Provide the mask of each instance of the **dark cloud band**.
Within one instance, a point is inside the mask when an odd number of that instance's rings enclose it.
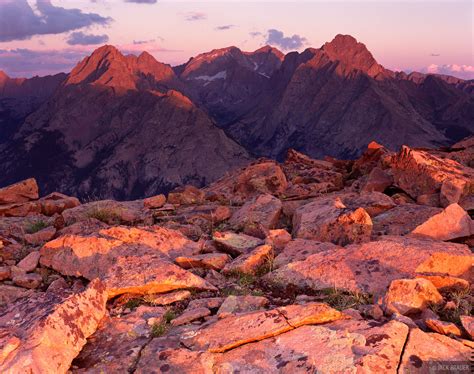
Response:
[[[146,4],[153,4],[157,3],[157,0],[125,0],[125,2],[129,3]]]
[[[78,9],[67,9],[52,5],[51,0],[36,0],[37,13],[36,14],[26,0],[2,0],[0,3],[0,42],[28,39],[35,35],[58,34],[78,29],[96,24],[103,25],[110,23],[112,19],[108,17],[103,17],[98,14],[92,13],[84,13]]]
[[[106,43],[109,39],[107,35],[99,35],[85,34],[82,32],[73,32],[68,38],[66,42],[70,45],[93,45],[102,44]]]
[[[28,49],[20,49],[4,50],[0,49],[0,70],[5,70],[9,76],[16,77],[30,77],[36,75],[40,76],[62,72],[68,72],[84,57],[90,53],[90,51],[79,51],[71,49],[61,50],[48,50],[40,51]]]
[[[236,25],[230,24],[229,25],[225,25],[219,26],[216,27],[216,30],[221,31],[223,31],[231,29],[236,27]]]

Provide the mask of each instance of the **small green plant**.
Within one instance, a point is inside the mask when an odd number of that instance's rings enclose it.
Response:
[[[216,226],[213,220],[211,223],[211,228],[210,232],[212,235],[216,232],[221,232],[226,231],[229,227],[229,225],[227,221],[221,222],[218,224]]]
[[[234,296],[240,296],[244,294],[242,290],[239,290],[232,287],[223,287],[225,288],[221,288],[220,292],[223,297]]]
[[[32,234],[40,231],[49,226],[50,225],[46,222],[42,220],[36,220],[38,221],[31,222],[27,225],[26,230],[26,231],[28,234]]]
[[[173,309],[169,309],[164,313],[162,321],[158,323],[156,323],[152,325],[150,334],[152,338],[156,338],[165,335],[168,330],[170,326],[170,322],[174,319],[176,318],[176,313]]]
[[[170,323],[170,321],[176,318],[176,313],[171,309],[170,309],[165,312],[164,317],[165,323]]]
[[[340,310],[356,307],[359,305],[368,304],[372,303],[372,298],[370,295],[364,294],[360,292],[350,292],[335,288],[330,288],[323,291],[325,297],[324,301],[335,309]]]
[[[252,290],[251,295],[254,296],[263,296],[265,295],[263,291],[259,289],[254,289],[256,290]]]
[[[256,272],[256,276],[259,277],[274,270],[274,264],[275,256],[273,250],[272,250],[267,254],[265,255],[263,260],[264,260],[263,264],[258,268]]]
[[[134,309],[138,307],[141,303],[141,299],[134,298],[129,300],[125,303],[125,307],[130,309]]]
[[[166,322],[162,321],[164,322],[153,324],[151,330],[151,334],[150,332],[152,338],[155,338],[163,336],[166,332],[167,330],[167,326]]]
[[[248,287],[256,282],[256,278],[254,275],[243,273],[238,272],[237,274],[236,272],[237,278],[237,284],[240,286],[245,288]]]
[[[448,302],[450,301],[454,303],[455,308],[445,308],[445,304],[430,304],[430,309],[434,311],[440,318],[442,320],[460,325],[461,323],[459,318],[463,315],[472,315],[474,311],[474,304],[472,303],[473,297],[470,293],[469,287],[465,289],[457,290],[446,293],[445,298]]]
[[[98,206],[91,209],[86,213],[89,218],[93,218],[108,224],[116,223],[120,223],[120,216],[121,218],[120,212],[116,209],[109,207],[100,207]]]

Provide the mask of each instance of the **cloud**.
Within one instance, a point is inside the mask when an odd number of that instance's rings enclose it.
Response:
[[[283,49],[283,50],[298,49],[302,47],[306,44],[307,40],[306,38],[296,34],[290,37],[284,36],[284,32],[274,29],[269,29],[266,39],[266,43],[268,44],[277,46]]]
[[[0,0],[0,42],[28,39],[35,35],[57,34],[78,29],[96,24],[105,25],[111,22],[111,18],[106,18],[94,13],[84,13],[78,9],[66,9],[61,7],[57,7],[51,4],[51,0],[36,0],[36,7],[35,12],[26,0]]]
[[[236,25],[231,24],[227,25],[217,26],[215,29],[219,31],[222,31],[231,29],[236,27]]]
[[[50,74],[55,74],[59,72],[69,72],[81,59],[90,54],[91,50],[64,49],[62,50],[45,50],[17,49],[5,50],[0,49],[0,70],[4,70],[7,74],[13,77],[30,77],[36,75],[44,76]]]
[[[253,38],[258,37],[256,36],[261,36],[262,34],[261,32],[257,31],[252,31],[254,32],[250,32],[249,35]]]
[[[147,4],[153,4],[157,3],[157,0],[125,0],[125,2],[130,3]]]
[[[149,40],[133,40],[133,45],[140,45],[147,44],[155,42],[155,39],[151,39]]]
[[[207,14],[206,14],[202,12],[188,12],[184,14],[185,20],[190,21],[196,21],[203,20],[207,19]]]
[[[144,51],[151,53],[168,53],[183,52],[183,50],[174,49],[170,49],[163,47],[159,45],[153,40],[145,41],[141,43],[136,43],[136,41],[129,44],[123,44],[116,47],[124,54],[135,54],[137,55]]]
[[[474,66],[472,65],[445,64],[443,65],[432,64],[421,70],[421,72],[431,74],[438,74],[449,75],[457,77],[463,79],[468,79],[466,80],[474,79]]]
[[[73,32],[68,38],[66,42],[70,45],[91,45],[102,44],[106,43],[109,39],[107,35],[99,35],[85,34],[82,32]]]

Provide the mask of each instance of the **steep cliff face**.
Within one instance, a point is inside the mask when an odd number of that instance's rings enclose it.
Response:
[[[206,109],[209,114],[220,126],[225,127],[255,108],[264,95],[270,88],[270,77],[280,68],[284,55],[274,48],[266,46],[252,52],[243,52],[235,47],[223,48],[199,55],[188,62],[182,69],[179,75],[185,86],[185,90],[196,103]]]
[[[172,89],[173,84],[179,84],[171,68],[154,60],[151,56],[144,54],[138,57],[123,56],[114,47],[103,47],[80,63],[50,100],[28,118],[13,140],[0,148],[4,161],[0,167],[2,172],[2,184],[25,175],[34,175],[47,192],[56,189],[86,196],[132,198],[168,190],[178,185],[189,183],[199,185],[212,181],[234,167],[241,166],[249,159],[247,152],[229,138],[209,120],[206,114],[181,93]]]
[[[63,82],[67,75],[62,73],[51,76],[41,77],[34,77],[29,79],[21,78],[11,78],[4,72],[0,70],[0,143],[8,140],[16,132],[27,116],[39,108],[41,104],[45,101],[55,92],[59,85]]]
[[[451,84],[442,77],[428,76],[417,82],[396,74],[378,64],[365,46],[349,36],[338,35],[334,40],[318,49],[308,49],[301,54],[293,53],[287,55],[279,71],[273,75],[270,92],[256,109],[228,127],[229,134],[257,154],[278,158],[284,157],[287,148],[294,148],[315,157],[327,155],[352,158],[358,156],[363,148],[373,139],[385,144],[394,149],[404,144],[420,146],[435,146],[453,142],[472,133],[474,120],[473,110],[474,102],[473,96],[465,89],[461,89],[458,82]]]

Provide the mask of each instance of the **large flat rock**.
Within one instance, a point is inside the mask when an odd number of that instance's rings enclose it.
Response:
[[[128,371],[132,369],[139,357],[141,349],[149,342],[151,336],[153,324],[148,323],[151,320],[158,325],[162,322],[165,309],[160,307],[152,307],[140,306],[133,312],[120,317],[113,317],[107,316],[102,319],[96,332],[88,338],[87,343],[73,363],[74,366],[73,373],[117,373],[123,371]]]
[[[39,198],[39,191],[37,183],[34,178],[30,178],[2,188],[0,188],[0,204],[21,203],[30,201],[35,200]]]
[[[272,229],[276,227],[282,210],[282,204],[279,199],[269,194],[262,194],[248,201],[238,210],[233,214],[229,221],[229,222],[236,230],[242,230],[246,233],[251,234],[260,226],[266,229]]]
[[[401,373],[411,372],[420,373],[430,372],[430,369],[436,368],[438,364],[452,364],[469,365],[472,359],[472,348],[469,347],[458,341],[436,333],[426,333],[418,329],[411,329],[402,358],[400,368]]]
[[[431,217],[413,230],[411,234],[429,237],[438,240],[452,240],[458,238],[469,237],[470,235],[474,235],[474,227],[473,222],[465,210],[457,204],[453,203],[447,207],[441,212]]]
[[[289,285],[304,289],[322,290],[335,287],[351,291],[358,291],[372,293],[384,293],[393,279],[411,278],[419,274],[430,274],[449,275],[469,279],[472,275],[474,257],[467,246],[459,244],[439,242],[433,240],[386,236],[382,239],[377,241],[328,250],[311,255],[305,260],[290,263],[266,275],[264,279],[278,286],[285,287]]]
[[[105,283],[109,297],[128,292],[137,293],[161,293],[184,288],[192,288],[214,290],[215,288],[199,277],[171,263],[171,258],[176,255],[195,253],[196,245],[175,231],[156,227],[153,231],[135,228],[114,227],[89,235],[66,235],[49,242],[42,247],[40,263],[65,275],[81,276],[91,280],[95,278],[101,278]]]
[[[303,325],[324,323],[343,318],[343,314],[325,304],[319,303],[313,303],[304,305],[292,305],[267,311],[259,311],[247,314],[227,317],[201,329],[188,334],[184,334],[181,340],[185,346],[194,350],[207,350],[210,352],[224,352],[247,343],[253,342],[273,337]]]
[[[142,200],[130,201],[100,200],[80,205],[71,209],[68,209],[63,212],[63,216],[67,225],[77,222],[81,222],[90,218],[95,218],[109,224],[137,224],[139,223],[152,224],[153,220],[152,213],[149,209],[145,208]]]
[[[458,202],[463,197],[468,195],[473,192],[474,184],[474,170],[453,160],[441,157],[424,150],[412,149],[404,145],[399,153],[391,158],[390,164],[395,183],[412,197],[416,198],[421,195],[441,192],[441,202],[447,205]]]
[[[350,320],[338,325],[339,321],[319,326],[304,326],[263,341],[245,345],[227,352],[217,358],[214,367],[215,372],[222,373],[317,373],[396,373],[398,363],[408,331],[407,325],[393,321],[381,326],[372,328],[365,321],[359,322]]]
[[[97,280],[92,282],[85,290],[77,293],[55,293],[51,292],[41,293],[25,298],[10,306],[0,317],[0,373],[66,373],[73,359],[81,350],[86,343],[86,338],[93,334],[105,313],[105,307],[107,296],[104,285],[101,281]]]
[[[372,221],[368,213],[362,208],[350,209],[337,197],[323,197],[315,200],[298,208],[293,215],[293,236],[297,238],[308,239],[326,242],[331,242],[335,244],[342,245],[364,242],[369,240],[372,232]]]
[[[412,232],[417,226],[421,225],[432,217],[444,211],[440,208],[428,206],[412,204],[404,204],[396,207],[373,218],[373,236],[386,235],[406,235]]]
[[[327,242],[321,242],[313,240],[303,239],[295,239],[288,242],[281,252],[275,257],[273,264],[274,268],[278,268],[289,263],[304,260],[311,255],[317,253],[338,248],[341,248],[334,244]]]

